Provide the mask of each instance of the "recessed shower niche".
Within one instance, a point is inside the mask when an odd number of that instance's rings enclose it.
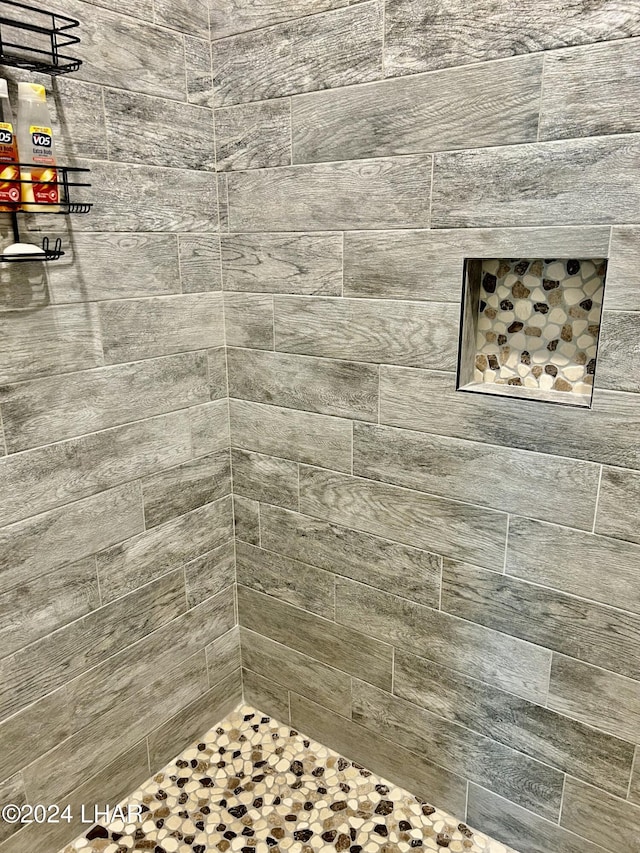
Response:
[[[540,259],[468,258],[465,264],[457,390],[516,397],[590,408],[595,373],[607,260],[602,258],[590,259]]]

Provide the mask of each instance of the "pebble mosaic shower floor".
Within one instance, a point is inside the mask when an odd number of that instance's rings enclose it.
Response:
[[[125,802],[143,805],[143,823],[126,825],[121,821],[96,826],[65,847],[61,853],[128,853],[135,850],[156,853],[264,853],[334,851],[349,853],[394,853],[398,851],[450,851],[454,853],[510,853],[514,851],[466,827],[447,814],[245,704],[237,709],[163,770],[151,778]]]

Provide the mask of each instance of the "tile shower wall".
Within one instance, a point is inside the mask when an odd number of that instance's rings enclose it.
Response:
[[[0,745],[0,788],[3,802],[71,803],[77,816],[80,804],[116,802],[240,700],[240,661],[234,599],[235,581],[226,370],[215,173],[208,11],[203,3],[56,1],[58,10],[81,19],[83,68],[77,74],[46,83],[54,107],[63,158],[92,167],[94,214],[75,218],[65,236],[69,257],[48,267],[48,280],[36,264],[28,274],[5,265],[0,286]],[[76,823],[18,828],[0,822],[1,853],[53,852],[80,830]],[[36,224],[48,230],[65,227],[56,217]]]
[[[427,3],[422,0],[300,0],[284,6],[263,0],[212,0],[213,79],[218,167],[221,179],[221,251],[228,351],[233,481],[244,684],[247,700],[527,853],[579,853],[636,849],[640,841],[640,623],[638,522],[640,395],[640,193],[640,2],[540,3],[532,16],[515,3]],[[454,392],[463,257],[496,258],[610,258],[592,411]]]

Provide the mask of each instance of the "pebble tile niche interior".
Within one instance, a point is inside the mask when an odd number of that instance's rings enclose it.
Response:
[[[585,407],[591,406],[607,263],[605,259],[494,259],[467,259],[465,266],[465,291],[461,353],[458,376],[458,390],[513,396]]]

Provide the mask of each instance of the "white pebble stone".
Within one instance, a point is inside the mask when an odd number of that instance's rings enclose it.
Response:
[[[518,276],[513,273],[508,273],[504,280],[505,285],[510,289],[518,280]]]
[[[488,272],[494,275],[497,273],[499,266],[499,259],[489,259],[482,262],[483,272]]]
[[[565,311],[558,307],[553,309],[552,309],[548,316],[548,320],[552,323],[560,324],[564,324],[566,322],[567,316]]]
[[[536,364],[545,364],[548,360],[548,353],[545,351],[540,351],[532,353],[532,361]]]
[[[525,387],[532,388],[539,388],[538,382],[534,376],[530,375],[524,378],[524,383]]]
[[[512,335],[509,339],[509,345],[513,348],[517,350],[522,350],[526,348],[527,344],[527,339],[523,332],[519,332]]]
[[[530,302],[526,300],[519,300],[515,307],[515,316],[520,320],[527,320],[530,316],[532,312],[532,306]]]
[[[539,383],[541,388],[545,390],[549,390],[553,387],[554,378],[546,374],[543,374],[540,378]]]
[[[593,342],[593,337],[587,334],[583,334],[578,338],[577,343],[578,346],[583,349],[589,347]]]
[[[558,261],[548,265],[545,277],[549,279],[555,280],[559,280],[563,279],[566,275],[566,270],[564,264]]]
[[[553,324],[548,324],[544,329],[544,335],[547,340],[553,340],[557,339],[560,335],[561,329],[559,325]]]
[[[544,328],[547,322],[546,316],[536,313],[529,318],[528,325],[533,327],[540,328]]]
[[[588,320],[592,323],[599,323],[600,319],[601,312],[599,307],[591,309],[588,315]]]
[[[531,290],[540,286],[540,277],[527,273],[522,280],[524,285]]]
[[[490,383],[491,383],[495,382],[496,376],[497,376],[496,371],[490,369],[484,372],[484,381]]]
[[[584,394],[590,396],[592,392],[592,386],[589,385],[583,382],[577,382],[574,386],[574,392],[580,394]]]
[[[595,276],[596,269],[595,265],[590,261],[586,260],[581,263],[581,268],[580,272],[583,280],[586,281],[590,279],[594,274]]]
[[[563,342],[558,346],[558,351],[565,355],[565,356],[570,357],[574,355],[577,349],[576,345],[572,342]]]
[[[583,279],[579,276],[572,276],[565,279],[562,284],[563,288],[583,288]]]
[[[570,365],[563,368],[563,373],[566,378],[571,382],[575,382],[583,377],[585,369],[583,366],[572,366]]]
[[[564,299],[567,304],[571,306],[578,303],[584,299],[584,295],[582,289],[570,289],[565,291],[564,292]]]
[[[574,336],[578,336],[587,330],[588,324],[588,320],[574,320],[572,326]]]
[[[524,364],[519,364],[517,368],[518,373],[521,378],[525,378],[530,372],[530,367]]]

